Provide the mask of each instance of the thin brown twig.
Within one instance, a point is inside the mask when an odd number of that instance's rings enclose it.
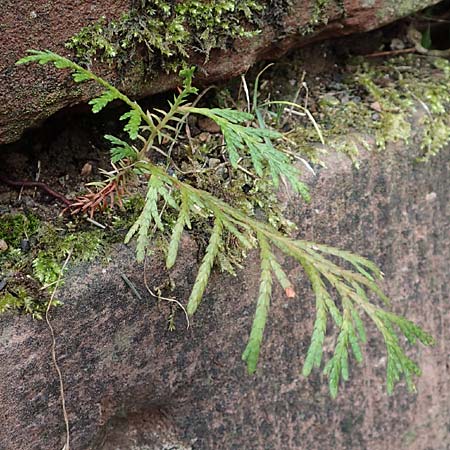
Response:
[[[179,122],[176,127],[176,132],[171,145],[170,146],[168,151],[169,159],[172,152],[174,146],[179,142],[178,138],[183,125],[186,121],[187,126],[187,122],[186,120],[190,113],[188,110],[181,118]],[[199,102],[204,95],[209,91],[213,89],[217,89],[217,86],[211,85],[202,91],[193,102],[188,105],[191,107],[195,107]],[[192,145],[192,141],[189,133],[188,138],[191,151],[195,150]],[[188,134],[189,132],[189,127],[186,127]]]
[[[55,288],[52,293],[48,302],[45,314],[45,319],[51,334],[52,344],[51,352],[53,364],[58,376],[60,388],[61,403],[63,414],[66,432],[66,440],[64,445],[63,450],[70,450],[70,425],[69,421],[66,407],[65,402],[65,392],[63,379],[61,371],[56,358],[56,340],[54,330],[51,324],[49,316],[50,309],[61,280],[64,271],[71,257],[73,251],[73,247],[69,252],[59,274],[58,278],[56,282]]]
[[[15,181],[8,178],[4,176],[0,175],[0,182],[9,186],[14,187],[21,188],[32,187],[36,187],[48,193],[48,194],[62,202],[68,206],[71,206],[72,202],[64,196],[50,188],[48,185],[42,182],[22,180]]]
[[[163,300],[168,302],[170,303],[174,303],[182,309],[185,315],[186,320],[187,324],[187,329],[189,329],[190,325],[189,317],[185,308],[179,301],[173,298],[165,297],[155,294],[150,288],[148,284],[147,277],[147,258],[145,258],[144,261],[144,265],[143,278],[144,284],[147,290],[151,296],[159,300]]]
[[[125,283],[130,289],[136,297],[140,300],[142,300],[142,296],[139,293],[136,287],[127,276],[123,273],[121,273],[121,277]]]
[[[417,51],[416,47],[412,47],[408,48],[402,49],[377,52],[369,54],[364,55],[364,57],[373,57],[392,56],[398,55],[400,54],[413,53],[417,52]]]

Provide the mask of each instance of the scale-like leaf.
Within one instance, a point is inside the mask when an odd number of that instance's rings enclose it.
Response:
[[[234,110],[227,108],[213,108],[209,109],[205,108],[202,110],[205,116],[208,114],[214,121],[214,116],[221,117],[232,123],[242,123],[248,121],[252,121],[254,118],[253,114],[242,111]]]
[[[76,64],[66,58],[47,50],[42,51],[36,50],[27,50],[28,56],[22,58],[15,63],[18,65],[26,64],[32,62],[37,62],[40,64],[54,63],[55,67],[62,69],[63,68],[77,68]]]
[[[254,243],[250,241],[246,235],[238,230],[236,226],[231,221],[226,218],[221,218],[222,221],[225,228],[229,231],[238,239],[242,246],[246,249],[250,249],[254,247]]]
[[[75,82],[80,83],[86,81],[93,79],[92,78],[88,72],[74,72],[73,74],[72,72],[72,77]]]
[[[316,317],[310,343],[302,370],[302,376],[308,377],[314,367],[320,367],[323,353],[323,346],[326,330],[326,322],[327,322],[325,306],[323,300],[316,299]]]
[[[263,234],[258,234],[258,241],[260,246],[261,274],[259,292],[254,320],[247,345],[241,358],[247,363],[247,369],[250,374],[255,372],[259,358],[261,344],[269,310],[272,287],[271,263],[272,255],[270,249],[269,244]]]
[[[111,155],[111,162],[114,164],[126,158],[128,158],[132,160],[135,159],[137,153],[136,150],[127,143],[116,137],[111,135],[105,135],[104,138],[115,145],[110,149]]]
[[[166,266],[169,270],[174,265],[177,257],[178,251],[179,246],[184,228],[186,225],[190,225],[189,219],[190,207],[190,202],[188,194],[184,190],[182,193],[182,199],[181,206],[178,217],[173,229],[171,238],[170,243],[168,249],[166,261]]]
[[[199,269],[198,273],[188,301],[187,310],[188,315],[192,316],[197,309],[201,301],[209,279],[211,271],[213,265],[220,247],[223,228],[222,221],[218,218],[216,218],[207,249]]]
[[[288,298],[292,298],[295,297],[295,291],[290,280],[285,272],[274,256],[271,259],[271,264],[273,272]]]
[[[148,237],[151,224],[154,223],[159,229],[163,229],[163,225],[159,213],[157,204],[159,196],[159,189],[161,188],[162,182],[157,176],[152,175],[148,183],[148,188],[146,197],[144,207],[140,215],[128,232],[125,238],[125,243],[129,242],[133,236],[137,233],[136,257],[138,261],[143,261],[148,245]]]

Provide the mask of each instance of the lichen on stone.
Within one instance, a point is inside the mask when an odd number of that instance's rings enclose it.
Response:
[[[392,16],[399,17],[406,16],[414,13],[425,7],[423,4],[423,0],[385,0],[383,6],[381,6],[377,12],[377,16],[382,19],[387,18],[394,17]]]

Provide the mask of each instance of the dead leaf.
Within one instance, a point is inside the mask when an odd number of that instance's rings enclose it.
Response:
[[[293,298],[297,295],[291,285],[290,287],[285,288],[285,293],[288,298]]]
[[[370,108],[377,112],[381,113],[383,110],[379,102],[377,101],[374,102],[370,104]]]
[[[86,162],[83,166],[81,170],[80,175],[81,177],[85,177],[89,176],[92,172],[93,166],[88,162]]]

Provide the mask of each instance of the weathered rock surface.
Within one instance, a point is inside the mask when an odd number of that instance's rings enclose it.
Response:
[[[385,360],[381,338],[371,329],[364,367],[352,366],[351,378],[334,402],[329,397],[325,380],[318,373],[306,380],[299,375],[311,334],[314,306],[307,280],[298,268],[286,260],[286,267],[292,279],[297,279],[297,299],[286,299],[279,288],[275,290],[259,368],[256,376],[248,376],[240,359],[251,323],[258,286],[258,265],[250,260],[236,279],[216,274],[190,329],[186,331],[183,315],[177,314],[177,331],[167,332],[168,305],[148,297],[142,282],[142,267],[135,264],[132,249],[118,246],[107,268],[100,264],[73,267],[59,296],[65,305],[51,312],[57,343],[56,352],[63,375],[73,450],[98,449],[191,449],[204,450],[221,449],[257,450],[268,449],[449,450],[450,441],[450,308],[448,303],[450,206],[448,194],[449,148],[426,164],[414,163],[414,150],[400,145],[366,156],[357,172],[345,158],[332,158],[314,181],[312,205],[292,205],[301,236],[356,251],[375,260],[386,272],[385,289],[393,299],[393,309],[422,325],[434,335],[438,344],[430,350],[420,347],[410,351],[423,368],[416,395],[408,394],[402,385],[388,398],[383,387]],[[0,325],[0,450],[62,449],[64,441],[64,428],[59,395],[59,386],[51,361],[51,340],[46,324],[23,317],[2,317]],[[182,256],[172,276],[177,286],[175,295],[183,301],[193,280],[196,249],[192,240],[185,239]],[[156,257],[147,267],[149,285],[153,288],[165,282],[167,274]],[[144,299],[138,300],[121,279],[124,273],[137,287]]]
[[[88,100],[98,91],[90,85],[76,86],[67,75],[52,68],[35,66],[15,67],[15,62],[24,55],[27,49],[49,49],[58,53],[71,56],[63,44],[82,28],[97,21],[102,16],[111,19],[118,18],[132,6],[130,0],[94,0],[89,2],[55,1],[38,2],[31,0],[3,0],[2,5],[0,52],[1,56],[0,65],[0,144],[11,142],[19,138],[25,129],[36,125],[60,109]],[[370,30],[437,3],[437,0],[330,0],[297,0],[288,2],[269,2],[268,10],[283,7],[283,14],[277,14],[276,24],[262,24],[262,33],[256,37],[245,41],[236,41],[233,49],[225,51],[212,51],[208,64],[192,50],[191,55],[192,63],[199,65],[200,82],[210,82],[231,77],[244,72],[257,60],[277,58],[291,48],[322,39]],[[139,72],[116,74],[106,66],[97,68],[130,95],[144,96],[172,88],[177,84],[176,77],[157,72],[150,81]],[[310,23],[318,8],[322,9],[320,25],[315,25],[305,34],[305,29]],[[267,14],[268,21],[274,22],[271,15]]]

